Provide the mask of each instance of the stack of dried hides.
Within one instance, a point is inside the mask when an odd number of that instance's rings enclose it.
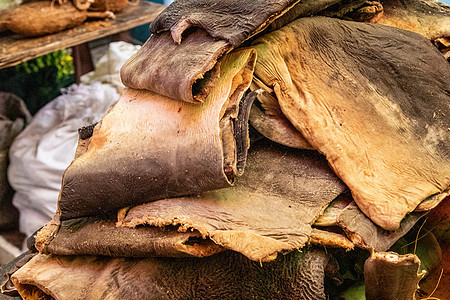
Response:
[[[250,1],[190,1],[175,1],[152,24],[153,34],[144,45],[122,68],[122,79],[127,88],[119,101],[97,125],[81,129],[76,157],[65,172],[56,216],[36,236],[37,255],[10,277],[22,297],[40,296],[44,298],[67,299],[129,298],[136,299],[191,299],[230,298],[325,299],[324,276],[335,269],[335,263],[324,247],[361,248],[385,251],[425,214],[447,197],[450,184],[450,114],[449,101],[450,67],[443,55],[421,34],[369,22],[383,21],[404,28],[420,27],[423,32],[433,32],[432,39],[449,37],[448,32],[434,25],[449,21],[449,6],[433,5],[432,21],[419,26],[414,18],[428,1],[411,1],[412,6],[399,4],[395,10],[382,11],[384,3],[369,1]],[[257,141],[249,138],[249,124],[266,138]]]

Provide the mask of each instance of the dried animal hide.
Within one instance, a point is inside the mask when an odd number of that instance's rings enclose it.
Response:
[[[251,86],[251,90],[261,88],[264,92],[257,95],[257,99],[251,109],[249,120],[250,124],[263,136],[275,142],[289,147],[301,149],[314,149],[306,140],[303,136],[289,121],[284,115],[280,108],[273,90],[266,86],[254,76]]]
[[[150,90],[167,97],[188,102],[204,102],[211,88],[215,84],[219,74],[216,72],[211,71],[220,57],[225,53],[231,50],[231,46],[223,40],[215,40],[205,31],[201,29],[194,29],[185,39],[181,45],[174,44],[169,33],[153,34],[139,50],[122,66],[121,73],[121,78],[124,85],[131,88]]]
[[[235,187],[204,193],[200,196],[167,199],[144,204],[133,208],[120,210],[118,216],[118,227],[116,228],[112,219],[94,217],[74,219],[60,222],[58,215],[36,235],[36,248],[42,253],[62,255],[105,255],[115,257],[164,257],[209,256],[227,248],[241,253],[254,261],[269,261],[277,258],[277,253],[302,248],[309,239],[311,232],[310,225],[332,200],[346,189],[345,185],[339,180],[329,168],[325,159],[315,152],[294,150],[270,143],[266,144],[255,145],[249,155],[246,171]],[[316,230],[312,239],[315,244],[352,248],[353,244],[344,236]]]
[[[125,63],[121,70],[121,78],[125,86],[136,89],[146,89],[168,97],[189,102],[200,102],[204,100],[216,76],[210,72],[219,57],[238,46],[247,39],[259,33],[264,29],[269,30],[274,30],[279,28],[298,17],[310,15],[320,11],[339,1],[337,0],[279,0],[275,1],[257,0],[248,3],[234,0],[216,1],[183,0],[174,2],[159,15],[152,24],[152,30],[153,34],[140,50]],[[205,79],[211,84],[205,84]]]
[[[348,20],[352,20],[360,22],[368,22],[373,23],[379,20],[383,14],[383,8],[382,4],[378,1],[362,0],[348,0],[346,1],[341,1],[332,6],[328,8],[324,11],[319,13],[320,15],[328,17],[334,17],[343,19]]]
[[[215,0],[179,0],[174,2],[160,14],[157,17],[151,25],[151,31],[155,33],[170,32],[174,42],[180,44],[182,40],[183,33],[190,27],[200,27],[207,31],[209,35],[215,39],[223,40],[235,47],[239,46],[243,41],[261,31],[273,21],[281,16],[301,0],[261,0],[246,2],[235,0],[213,1]]]
[[[188,232],[178,232],[170,228],[138,228],[116,227],[116,218],[112,219],[96,217],[90,217],[68,220],[60,222],[58,214],[36,235],[36,247],[39,252],[44,254],[67,255],[102,255],[112,257],[203,257],[215,254],[225,249],[208,239],[203,239],[199,232],[192,231]]]
[[[358,23],[322,17],[299,19],[280,30],[269,34],[257,40],[254,47],[259,53],[254,75],[267,86],[273,89],[282,112],[314,148],[323,153],[338,176],[348,185],[359,208],[373,221],[384,229],[391,230],[397,229],[405,215],[415,209],[418,204],[431,195],[445,192],[450,186],[450,119],[446,116],[450,115],[448,87],[450,82],[450,66],[441,54],[423,37],[415,33],[375,24]]]
[[[18,297],[19,295],[16,288],[11,280],[11,276],[18,270],[23,266],[33,257],[38,253],[32,253],[28,251],[20,255],[13,260],[6,264],[0,266],[0,299],[4,300],[5,297],[1,295],[6,295],[12,297]]]
[[[418,274],[420,263],[419,258],[413,254],[399,255],[393,252],[372,252],[371,257],[366,260],[364,267],[365,295],[367,300],[389,300],[393,299],[404,300],[408,300],[415,299],[415,293],[418,287],[418,284],[424,273]]]
[[[92,137],[80,143],[80,147],[76,158],[64,173],[59,205],[62,220],[97,214],[143,203],[147,201],[185,195],[197,194],[203,191],[231,186],[236,176],[243,172],[248,145],[248,115],[254,95],[243,96],[251,81],[255,58],[255,52],[250,49],[241,49],[224,57],[218,66],[220,77],[210,92],[206,101],[200,105],[175,100],[146,91],[126,89],[119,101],[94,129]]]
[[[380,24],[397,27],[403,29],[413,31],[421,34],[431,40],[435,40],[439,38],[446,38],[450,37],[450,6],[442,2],[431,0],[410,0],[406,1],[396,0],[386,0],[382,2],[384,9],[384,16],[377,22]]]
[[[318,154],[310,151],[301,151],[273,145],[269,148],[265,145],[253,146],[248,159],[246,171],[234,187],[204,193],[198,197],[187,197],[161,200],[144,204],[133,208],[119,218],[118,226],[133,227],[144,225],[161,227],[168,226],[177,226],[179,231],[194,230],[200,232],[203,238],[209,238],[217,244],[243,254],[250,259],[256,261],[271,261],[277,257],[277,253],[302,248],[308,240],[311,233],[311,225],[330,202],[347,188],[342,183],[329,168],[325,159]],[[350,243],[342,242],[348,248]]]
[[[361,212],[355,203],[352,203],[345,208],[344,208],[339,216],[337,223],[346,233],[350,240],[359,247],[369,249],[373,249],[376,251],[387,251],[395,242],[409,231],[427,212],[414,212],[407,215],[401,222],[399,228],[393,231],[386,231],[375,224]]]
[[[30,296],[38,296],[42,299],[98,299],[293,299],[325,299],[324,286],[325,271],[330,261],[328,254],[322,249],[313,249],[301,252],[294,251],[272,262],[262,264],[250,261],[238,253],[228,251],[203,259],[181,259],[161,258],[131,259],[81,256],[73,257],[44,255],[40,254],[35,257],[12,276],[12,281],[23,298]]]
[[[399,228],[393,231],[387,231],[376,225],[366,216],[363,213],[353,201],[353,199],[344,194],[335,199],[325,210],[323,214],[315,221],[314,226],[322,227],[337,226],[341,227],[351,242],[361,248],[370,249],[377,251],[387,251],[394,243],[408,232],[427,212],[413,212],[407,215],[401,222]]]

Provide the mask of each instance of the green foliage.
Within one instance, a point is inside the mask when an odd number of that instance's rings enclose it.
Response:
[[[45,68],[53,66],[57,68],[57,78],[60,79],[65,76],[70,75],[74,73],[73,60],[69,54],[67,50],[63,49],[64,50],[59,50],[31,60],[24,62],[16,67],[19,72],[24,71],[28,74],[36,73]]]
[[[60,89],[68,86],[74,82],[74,70],[72,58],[67,50],[60,50],[23,63],[17,66],[3,69],[0,70],[0,91],[9,92],[15,94],[24,100],[28,108],[32,114],[36,113],[40,108],[61,94]]]

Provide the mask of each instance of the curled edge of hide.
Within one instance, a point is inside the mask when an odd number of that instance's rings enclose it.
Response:
[[[37,233],[36,240],[36,247],[40,253],[58,255],[102,255],[112,257],[206,257],[220,252],[225,249],[208,239],[202,238],[200,234],[194,231],[180,232],[172,228],[167,229],[159,228],[134,228],[116,227],[115,221],[93,217],[82,218],[59,222],[58,213],[44,228]]]
[[[248,120],[250,107],[258,92],[254,92],[244,95],[250,84],[257,53],[252,48],[237,50],[224,56],[216,67],[220,76],[205,102],[199,105],[175,100],[147,91],[126,89],[119,101],[93,130],[92,136],[79,142],[76,158],[65,171],[59,204],[62,220],[92,215],[155,200],[185,195],[194,195],[204,191],[222,188],[233,185],[235,178],[242,174],[245,164],[249,140],[248,135]]]
[[[153,34],[150,37],[138,51],[125,62],[120,71],[121,79],[124,85],[128,88],[149,90],[170,98],[187,102],[198,103],[204,102],[219,77],[218,69],[213,69],[220,57],[233,49],[228,43],[222,40],[215,40],[199,27],[186,33],[185,43],[178,45],[173,42],[169,33]]]
[[[63,256],[38,254],[12,276],[12,280],[22,297],[37,295],[45,299],[98,299],[102,298],[115,299],[131,298],[136,299],[213,299],[217,298],[244,299],[260,298],[265,299],[326,299],[324,289],[325,276],[333,272],[328,266],[333,264],[331,256],[322,249],[312,248],[301,252],[294,251],[278,258],[276,261],[262,264],[250,261],[240,254],[232,251],[226,251],[204,259],[188,258],[179,259],[163,258],[112,258],[97,256]],[[246,280],[239,280],[242,274],[246,274]]]

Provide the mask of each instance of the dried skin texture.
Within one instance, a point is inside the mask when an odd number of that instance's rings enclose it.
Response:
[[[377,22],[380,24],[391,26],[420,33],[430,40],[434,40],[438,38],[450,37],[450,6],[442,2],[431,0],[410,0],[406,1],[396,0],[387,0],[382,1],[384,9],[384,16]]]
[[[261,89],[265,92],[259,94],[257,98],[257,102],[252,106],[249,120],[251,125],[261,134],[267,138],[275,142],[289,147],[301,149],[314,149],[305,139],[302,135],[289,121],[282,112],[272,90],[265,85],[254,76],[250,89],[254,90]]]
[[[282,15],[301,0],[260,0],[245,2],[238,0],[226,0],[222,1],[206,0],[179,0],[174,2],[159,15],[151,25],[151,31],[155,33],[170,31],[173,39],[177,43],[181,43],[183,32],[190,27],[199,27],[205,29],[211,37],[226,41],[234,47],[239,46],[244,40],[261,31],[266,27],[274,20]]]
[[[196,230],[216,243],[226,248],[239,252],[254,261],[270,261],[276,258],[278,252],[302,248],[309,239],[312,222],[322,213],[326,206],[346,188],[329,168],[325,159],[314,152],[296,150],[274,145],[253,146],[249,155],[245,173],[237,182],[235,187],[203,193],[200,197],[188,197],[160,200],[132,208],[123,219],[119,219],[119,226],[134,227],[142,225],[159,226],[180,226],[180,230]]]
[[[102,219],[98,217],[86,217],[84,218],[74,219],[61,222],[59,226],[53,228],[53,232],[46,229],[40,231],[37,235],[36,239],[39,252],[45,254],[68,255],[101,255],[113,257],[203,257],[215,254],[224,250],[223,248],[217,245],[208,239],[202,239],[201,235],[197,232],[187,232],[181,233],[170,229],[152,228],[141,228],[137,229],[122,227],[116,228],[114,220]]]
[[[0,266],[0,298],[2,299],[7,298],[2,296],[3,295],[14,297],[18,297],[19,295],[16,288],[11,280],[11,276],[18,270],[28,262],[31,258],[37,254],[37,253],[24,252],[24,253],[17,257],[13,260],[5,264]]]
[[[61,212],[61,219],[66,219],[97,214],[153,200],[185,195],[197,194],[203,191],[230,186],[238,172],[237,168],[245,162],[245,155],[237,152],[234,139],[229,137],[232,133],[227,132],[240,117],[245,118],[240,122],[247,122],[245,112],[237,112],[243,94],[250,84],[256,54],[249,48],[226,55],[220,64],[221,75],[205,102],[200,105],[178,101],[146,91],[125,90],[120,100],[95,128],[86,152],[73,161],[63,176],[63,185],[59,205]],[[230,173],[225,174],[225,163],[229,163],[230,146],[235,159]],[[221,127],[220,120],[226,117],[229,126]],[[248,138],[247,132],[238,138],[246,142]]]
[[[413,254],[399,255],[393,252],[374,252],[366,261],[364,267],[365,295],[367,300],[389,300],[393,299],[402,300],[408,300],[415,299],[414,295],[422,275],[418,274],[420,263],[419,258]]]
[[[235,0],[215,1],[184,0],[174,2],[159,15],[151,25],[153,34],[140,50],[125,63],[121,71],[121,78],[125,86],[132,88],[150,90],[165,96],[189,102],[203,101],[208,93],[209,86],[203,86],[202,78],[205,76],[214,78],[215,74],[208,74],[220,56],[238,46],[245,40],[259,33],[265,29],[270,30],[278,29],[298,17],[314,14],[339,1],[337,0],[310,0],[306,1],[290,0],[274,1],[260,0],[247,3]]]
[[[313,225],[322,227],[333,226],[337,226],[339,217],[342,212],[349,204],[353,202],[353,200],[349,194],[345,193],[336,198],[324,211],[322,215],[317,219]]]
[[[308,241],[312,244],[319,245],[330,247],[343,248],[348,251],[353,249],[355,245],[345,235],[328,231],[322,230],[316,228],[312,228],[311,232],[310,241]]]
[[[325,299],[324,288],[325,269],[329,261],[329,257],[323,250],[313,249],[302,253],[295,251],[281,257],[274,262],[261,264],[257,262],[252,262],[239,254],[229,251],[205,259],[171,259],[167,258],[127,259],[82,256],[72,257],[38,255],[13,275],[12,279],[22,297],[26,300],[28,295],[41,294],[45,300],[51,297],[57,300],[64,299],[168,299],[295,299],[316,300]]]
[[[208,87],[214,84],[218,74],[209,74],[206,79],[211,83],[205,88],[200,81],[215,65],[220,56],[231,49],[230,45],[224,41],[220,40],[215,40],[202,29],[196,29],[189,33],[189,34],[181,45],[174,44],[169,33],[153,34],[139,50],[122,66],[121,73],[121,78],[124,85],[131,88],[149,90],[171,98],[188,102],[198,102],[204,101],[208,93]],[[197,83],[198,88],[193,86]]]
[[[359,0],[351,0],[349,1],[340,1],[334,5],[328,8],[324,11],[319,13],[319,15],[330,17],[335,17],[347,20],[351,20],[361,22],[367,22],[374,23],[378,21],[383,15],[383,5],[379,1]]]
[[[414,210],[418,204],[431,195],[447,191],[450,184],[450,113],[449,100],[450,66],[439,52],[423,37],[415,33],[381,25],[351,22],[321,17],[299,19],[278,31],[269,34],[257,40],[254,47],[258,53],[255,75],[274,90],[282,111],[314,148],[323,153],[336,173],[349,187],[358,206],[369,218],[384,229],[395,230],[406,214]]]
[[[7,28],[13,32],[22,34],[26,36],[38,36],[57,32],[80,25],[82,23],[86,20],[87,16],[86,12],[77,10],[73,5],[72,2],[68,2],[61,5],[54,4],[53,6],[51,1],[39,1],[21,5],[9,14]]]
[[[338,224],[344,231],[352,242],[359,247],[369,249],[373,249],[376,251],[386,251],[399,239],[404,235],[411,230],[411,229],[426,213],[421,212],[421,213],[414,212],[407,215],[401,222],[399,228],[393,231],[386,231],[375,224],[361,212],[354,202],[343,209],[338,218]]]

